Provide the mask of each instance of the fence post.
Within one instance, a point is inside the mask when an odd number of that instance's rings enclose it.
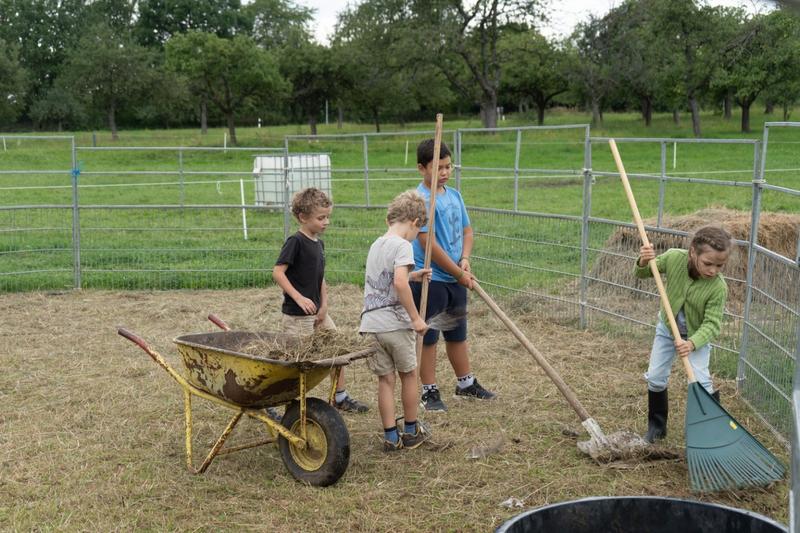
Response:
[[[284,200],[283,204],[284,218],[284,242],[289,236],[290,226],[291,222],[290,213],[290,181],[289,158],[289,142],[288,137],[284,137],[284,163],[283,167],[284,181]]]
[[[521,142],[522,134],[522,130],[518,128],[517,132],[515,153],[514,170],[514,192],[513,207],[514,211],[518,211],[519,183],[519,165]]]
[[[661,175],[659,187],[659,196],[657,216],[657,227],[661,227],[662,223],[665,199],[666,177],[666,142],[662,140],[660,144],[661,152]]]
[[[182,148],[179,148],[178,153],[179,174],[180,188],[180,194],[179,198],[181,207],[183,207],[185,202],[185,194],[184,177],[183,156],[183,152]]]
[[[585,130],[583,176],[583,206],[581,236],[580,281],[579,308],[579,328],[584,330],[587,326],[586,310],[588,286],[587,272],[588,266],[589,222],[591,214],[592,180],[592,155],[590,135],[590,126],[587,125]]]
[[[73,254],[74,288],[78,289],[82,289],[82,284],[80,242],[80,218],[79,205],[78,178],[80,171],[78,167],[77,156],[77,150],[74,137],[73,135],[71,142],[71,157],[72,165],[71,174],[72,196],[72,238]]]
[[[366,206],[370,207],[369,175],[368,152],[368,138],[365,134],[363,137],[363,147],[364,169],[365,191]]]
[[[742,332],[737,369],[736,391],[741,392],[745,369],[745,362],[749,341],[749,329],[752,299],[753,272],[755,267],[755,262],[757,251],[755,247],[757,243],[758,227],[760,218],[762,185],[765,183],[764,174],[768,142],[768,126],[764,126],[762,150],[759,158],[759,142],[754,143],[753,192],[751,214],[751,225],[748,246],[748,259],[746,275],[746,287],[743,318]]]
[[[455,148],[456,164],[455,168],[456,174],[456,189],[461,193],[461,182],[462,160],[462,133],[459,128],[455,133]]]

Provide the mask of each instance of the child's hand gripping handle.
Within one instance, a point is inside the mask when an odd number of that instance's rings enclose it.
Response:
[[[641,239],[645,246],[650,246],[650,244],[625,170],[614,139],[609,139],[609,143],[624,189],[633,214],[634,219]],[[658,289],[659,295],[670,325],[671,331],[674,339],[681,339],[680,333],[663,284],[660,273],[658,270],[655,259],[649,261],[649,265]],[[689,382],[696,381],[692,367],[687,357],[681,357]]]

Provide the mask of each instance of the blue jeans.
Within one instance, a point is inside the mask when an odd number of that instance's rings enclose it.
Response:
[[[650,356],[649,367],[644,376],[648,383],[648,389],[654,392],[660,392],[666,389],[671,369],[676,353],[673,337],[664,322],[659,318],[655,336]],[[711,378],[709,370],[710,353],[711,347],[709,343],[692,352],[688,357],[694,371],[696,380],[711,394],[713,392]]]

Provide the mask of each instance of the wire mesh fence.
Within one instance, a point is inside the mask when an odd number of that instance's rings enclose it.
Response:
[[[362,284],[366,249],[384,230],[385,204],[398,193],[419,183],[415,146],[433,132],[285,137],[283,146],[252,149],[76,146],[73,137],[8,137],[0,159],[0,291],[47,290],[72,288],[153,289],[258,287],[270,282],[270,272],[285,237],[296,228],[285,203],[295,189],[327,179],[336,207],[325,237],[328,282]],[[612,161],[603,138],[592,138],[587,125],[547,128],[461,129],[444,133],[454,167],[448,184],[462,190],[477,238],[473,264],[484,285],[513,309],[534,310],[565,324],[650,340],[659,304],[652,285],[633,278],[632,267],[638,245]],[[785,439],[791,430],[792,376],[799,348],[798,230],[791,213],[800,212],[800,161],[796,147],[798,128],[769,124],[763,140],[617,139],[653,242],[659,250],[687,246],[691,229],[681,215],[712,207],[709,221],[740,225],[726,277],[730,291],[722,333],[715,342],[712,365],[716,373],[737,378],[742,396]],[[745,222],[714,218],[728,215],[718,204],[743,210]],[[253,164],[259,156],[271,161],[260,168]],[[775,230],[779,221],[789,229]]]

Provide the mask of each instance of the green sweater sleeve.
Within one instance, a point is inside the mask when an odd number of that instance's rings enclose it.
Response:
[[[724,308],[727,295],[727,286],[723,283],[723,289],[715,291],[706,303],[702,323],[696,331],[689,338],[697,349],[711,342],[719,335],[724,312]]]

